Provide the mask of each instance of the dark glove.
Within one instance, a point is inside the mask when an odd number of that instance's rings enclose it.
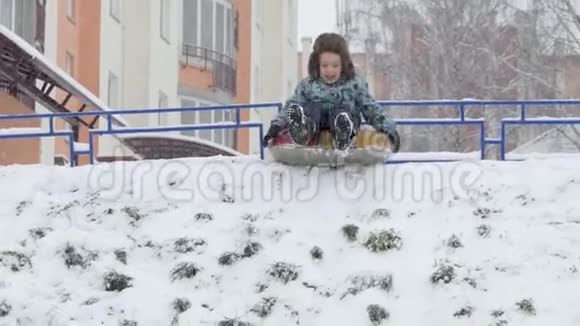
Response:
[[[399,151],[400,147],[400,138],[399,134],[395,128],[393,127],[381,126],[383,127],[376,128],[377,131],[386,134],[391,144],[393,152],[395,153]]]
[[[399,134],[396,129],[392,129],[385,132],[387,135],[392,145],[393,151],[395,153],[397,153],[399,151],[400,147],[400,138]]]
[[[267,147],[270,140],[277,137],[280,132],[282,129],[279,125],[273,124],[272,124],[264,137],[262,145],[263,147]]]

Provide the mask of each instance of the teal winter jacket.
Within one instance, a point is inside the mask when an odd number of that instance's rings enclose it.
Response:
[[[316,107],[329,111],[327,113],[332,114],[336,110],[347,110],[351,113],[356,127],[360,126],[361,119],[361,115],[366,122],[377,130],[382,132],[389,133],[393,132],[395,128],[395,124],[393,120],[389,118],[382,107],[378,105],[368,91],[368,85],[365,81],[358,77],[347,80],[342,78],[333,84],[328,84],[321,79],[314,79],[307,77],[299,82],[294,92],[285,103],[283,108],[273,120],[271,123],[282,128],[286,127],[288,122],[286,112],[287,108],[292,104],[297,104],[303,107],[312,106],[314,103]]]

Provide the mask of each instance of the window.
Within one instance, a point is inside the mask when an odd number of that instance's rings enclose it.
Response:
[[[261,72],[259,67],[257,64],[254,68],[254,81],[255,97],[257,101],[261,101],[261,91],[262,87],[260,75]]]
[[[226,11],[226,20],[225,37],[226,45],[225,43],[226,49],[226,54],[231,57],[234,57],[233,48],[233,38],[232,15],[232,11],[229,7]]]
[[[235,13],[233,7],[232,2],[227,0],[183,0],[183,43],[189,44],[223,53],[231,57],[234,57],[235,27]]]
[[[109,71],[108,82],[108,94],[107,103],[109,107],[113,108],[117,108],[118,106],[118,97],[119,91],[118,89],[119,85],[118,78],[114,73],[110,72]]]
[[[0,25],[13,32],[19,36],[29,44],[35,46],[36,46],[36,38],[40,29],[44,34],[44,21],[43,12],[44,8],[39,8],[36,2],[40,0],[0,0]]]
[[[181,112],[181,124],[188,125],[192,125],[197,123],[197,112],[190,112],[185,111]],[[196,107],[197,107],[197,102],[193,100],[186,99],[182,99],[181,102],[181,107],[185,108]],[[185,130],[187,131],[182,131],[182,134],[195,137],[197,136],[197,132],[194,130]]]
[[[169,106],[168,99],[167,95],[162,91],[159,91],[158,108],[166,108]],[[167,113],[160,112],[159,115],[158,123],[161,127],[162,126],[168,125],[168,118]]]
[[[161,108],[167,108],[169,104],[168,103],[168,98],[166,94],[162,91],[159,91],[159,96],[158,107]]]
[[[231,128],[233,129],[226,129],[220,130],[223,132],[223,136],[222,144],[228,147],[233,148],[234,146],[234,134],[236,129]],[[228,110],[226,111],[221,111],[225,114],[224,115],[223,121],[226,122],[235,120],[235,110]]]
[[[110,14],[115,20],[120,21],[120,0],[110,0],[110,4],[109,2],[110,8]]]
[[[67,73],[72,77],[74,77],[74,70],[75,72],[74,65],[74,57],[71,53],[67,51],[65,54],[65,66],[64,68],[66,73]]]
[[[69,161],[68,160],[65,156],[61,155],[56,155],[58,156],[54,156],[54,165],[59,166],[65,166],[69,165]]]
[[[288,20],[288,26],[289,30],[288,33],[289,37],[288,38],[288,42],[291,47],[294,45],[295,40],[291,37],[289,36],[295,35],[296,31],[296,27],[294,15],[292,15],[294,6],[293,1],[294,0],[288,0],[287,5],[288,3],[288,15],[286,16]]]
[[[170,14],[170,0],[161,0],[160,2],[161,6],[160,11],[160,34],[162,38],[168,42],[169,42]]]
[[[198,26],[199,22],[198,17],[198,0],[184,0],[183,6],[183,41],[185,44],[198,45]]]
[[[15,7],[14,2],[16,0],[1,0],[0,3],[0,24],[11,30],[14,30]]]
[[[181,112],[181,124],[191,125],[198,124],[208,124],[235,120],[235,111],[231,110],[203,110],[205,111],[187,112]],[[233,148],[234,144],[234,139],[235,129],[211,129],[207,130],[200,130],[182,131],[182,134],[199,138],[213,142]],[[216,105],[211,103],[203,102],[193,98],[181,98],[181,107],[206,107]]]
[[[67,9],[67,17],[72,20],[74,21],[75,17],[75,0],[66,0],[67,2],[66,11]]]
[[[201,42],[200,46],[209,49],[213,49],[213,34],[214,28],[213,21],[214,23],[213,6],[213,0],[202,0],[202,6],[201,29]]]
[[[263,20],[263,4],[262,0],[255,0],[254,5],[255,3],[255,9],[256,13],[255,16],[256,26],[260,31],[262,26]]]
[[[199,117],[199,123],[202,124],[208,124],[212,123],[213,118],[212,116],[214,112],[209,110],[203,110],[197,112]],[[208,130],[201,130],[198,132],[198,136],[203,139],[210,141],[212,141],[214,130],[210,129],[206,129]],[[198,106],[203,107],[210,106],[210,104],[200,102]]]
[[[35,17],[36,21],[35,26],[29,26],[35,28],[30,30],[30,39],[29,43],[35,47],[40,53],[45,53],[45,36],[46,14],[46,0],[37,0],[36,8],[32,8],[36,13]]]
[[[214,116],[213,117],[212,122],[215,123],[223,122],[224,120],[224,112],[226,111],[220,110],[216,110],[212,112]],[[216,129],[212,132],[214,132],[214,139],[213,139],[216,143],[223,144],[224,138],[223,140],[223,135],[224,129]]]
[[[215,26],[216,30],[215,41],[216,42],[215,46],[215,50],[221,53],[225,53],[225,46],[224,42],[225,38],[224,32],[225,28],[225,9],[222,4],[216,3],[216,22]]]

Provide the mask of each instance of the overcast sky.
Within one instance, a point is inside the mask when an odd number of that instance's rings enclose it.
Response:
[[[335,0],[298,0],[298,51],[302,50],[300,39],[303,37],[312,37],[314,39],[320,34],[324,32],[334,31],[336,24],[336,19]]]

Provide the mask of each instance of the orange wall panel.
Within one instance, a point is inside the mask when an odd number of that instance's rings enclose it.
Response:
[[[208,70],[203,71],[199,68],[195,66],[187,65],[181,65],[179,72],[179,78],[180,84],[193,89],[211,90],[210,86],[212,82],[212,71]]]
[[[78,41],[79,62],[77,80],[97,97],[99,96],[100,80],[100,54],[101,50],[100,46],[101,0],[82,1],[79,1],[80,13],[79,29],[82,36]],[[79,142],[88,143],[88,127],[81,127],[79,134]],[[89,164],[89,156],[80,156],[78,164]],[[94,153],[98,153],[98,137],[93,138]],[[84,120],[89,123],[95,118],[91,117]]]
[[[235,103],[242,104],[246,104],[250,102],[251,98],[251,44],[252,30],[251,7],[251,1],[243,0],[235,0],[234,5],[238,12],[239,16],[239,47],[236,58],[237,64],[237,94],[235,99]],[[250,134],[248,129],[237,129],[238,146],[237,150],[242,153],[249,154],[249,148]],[[248,121],[250,117],[249,110],[241,110],[241,121]]]
[[[22,138],[20,139],[0,139],[0,165],[21,164],[38,164],[40,161],[40,138]],[[31,110],[23,104],[19,102],[16,98],[6,93],[0,93],[0,103],[1,113],[10,115],[15,114],[32,114]],[[40,127],[40,119],[28,120],[0,121],[0,129],[11,128],[36,128]]]

